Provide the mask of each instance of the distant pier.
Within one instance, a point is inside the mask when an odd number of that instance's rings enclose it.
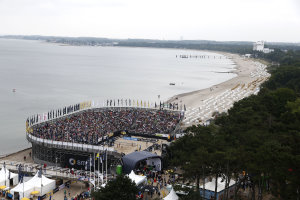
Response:
[[[222,56],[206,55],[176,55],[176,58],[187,58],[185,59],[189,58],[204,59],[227,59],[227,58],[226,56]]]

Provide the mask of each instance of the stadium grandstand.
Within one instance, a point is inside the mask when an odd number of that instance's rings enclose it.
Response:
[[[169,105],[160,104],[150,108],[149,104],[140,102],[141,107],[133,106],[115,106],[111,103],[107,102],[106,106],[100,107],[91,102],[86,102],[59,109],[36,115],[26,120],[26,128],[27,140],[32,143],[33,160],[38,163],[47,163],[51,165],[57,164],[64,166],[69,163],[65,163],[70,157],[79,156],[84,160],[92,153],[107,152],[113,161],[113,157],[120,159],[121,155],[118,155],[112,146],[115,139],[124,135],[129,136],[137,136],[147,138],[157,138],[169,140],[180,130],[180,123],[183,118],[183,112],[177,110],[179,105]]]

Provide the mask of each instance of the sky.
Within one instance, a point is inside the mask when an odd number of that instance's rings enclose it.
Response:
[[[119,39],[134,38],[170,40],[207,40],[230,41],[256,41],[261,40],[277,42],[300,42],[300,0],[0,0],[0,35],[32,35],[65,36],[77,37],[81,36],[94,37],[119,38]]]

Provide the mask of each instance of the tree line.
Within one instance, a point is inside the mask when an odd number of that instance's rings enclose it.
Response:
[[[193,179],[196,183],[196,192],[192,192],[185,199],[199,199],[200,192],[199,191],[200,180],[204,180],[207,176],[214,177],[223,177],[226,184],[225,195],[224,199],[229,199],[228,191],[230,178],[236,180],[237,184],[234,196],[234,199],[239,199],[238,192],[247,181],[250,187],[250,198],[260,200],[269,195],[276,199],[300,199],[300,174],[299,170],[300,162],[300,83],[300,51],[276,52],[276,51],[263,57],[281,64],[278,66],[269,68],[271,73],[271,78],[262,85],[261,90],[257,95],[253,95],[238,102],[226,113],[219,114],[211,125],[207,126],[193,126],[186,129],[187,134],[170,145],[169,154],[169,160],[172,166],[181,167],[184,172],[183,177],[186,179]]]

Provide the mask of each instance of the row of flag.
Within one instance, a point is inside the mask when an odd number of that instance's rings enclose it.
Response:
[[[26,123],[26,131],[30,133],[30,131],[29,127],[36,123],[43,122],[60,117],[64,116],[77,111],[87,109],[94,107],[95,107],[95,102],[93,101],[87,101],[68,106],[58,109],[49,111],[41,114],[37,114],[27,118]],[[186,111],[186,106],[184,105],[179,107],[178,103],[169,103],[159,102],[159,106],[155,101],[155,104],[151,103],[151,105],[149,101],[125,99],[120,99],[114,100],[116,99],[109,99],[111,100],[106,100],[106,105],[103,101],[103,106],[109,107],[128,106],[149,108],[155,106],[153,107],[158,108],[160,109],[165,108],[173,110],[182,110]]]

